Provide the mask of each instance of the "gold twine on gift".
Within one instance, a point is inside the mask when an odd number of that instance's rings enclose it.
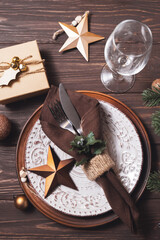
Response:
[[[44,62],[46,60],[43,59],[41,60],[34,60],[28,61],[25,63],[26,65],[35,64],[39,64]],[[20,58],[20,63],[24,63],[24,61],[28,59],[33,57],[34,56],[30,55],[21,60]]]
[[[0,62],[0,72],[2,72],[10,68],[10,63],[6,62]]]
[[[88,163],[85,163],[82,167],[82,168],[84,172],[88,178],[89,180],[94,181],[103,174],[107,171],[108,171],[112,168],[115,167],[115,163],[114,162],[111,158],[108,153],[104,153],[100,155],[97,155],[91,159]]]
[[[89,11],[87,11],[81,16],[77,16],[75,19],[75,21],[74,19],[70,25],[75,27],[76,26],[79,24],[86,15],[89,15]],[[57,37],[65,31],[62,29],[57,30],[53,35],[52,38],[54,40],[56,40]]]
[[[22,59],[19,59],[19,64],[25,64],[26,66],[29,65],[34,65],[42,63],[45,61],[44,59],[40,60],[33,60],[25,62],[27,60],[33,57],[34,56],[30,55]],[[0,72],[2,72],[10,68],[11,67],[11,63],[5,62],[0,62]],[[23,74],[23,76],[30,74],[32,74],[42,72],[44,71],[44,67],[43,67],[41,68],[40,68],[36,70],[31,72],[27,72],[27,68],[25,71],[21,71],[20,69],[21,74]]]

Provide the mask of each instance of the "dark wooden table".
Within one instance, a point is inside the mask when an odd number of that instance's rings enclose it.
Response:
[[[152,171],[160,169],[160,137],[156,136],[151,126],[151,114],[159,107],[149,108],[144,106],[141,94],[143,90],[151,86],[153,80],[160,77],[160,7],[160,0],[141,0],[137,1],[127,0],[101,0],[97,1],[91,0],[77,0],[73,1],[69,0],[22,0],[13,1],[11,0],[0,0],[0,48],[1,48],[37,39],[42,57],[46,59],[45,65],[49,83],[57,85],[62,81],[67,89],[78,90],[92,90],[107,93],[120,100],[131,108],[141,120],[146,129],[150,139],[152,150]],[[16,170],[16,147],[19,135],[25,123],[30,116],[44,101],[46,95],[42,95],[0,107],[0,114],[4,114],[12,121],[12,131],[10,136],[7,140],[0,142],[0,239],[98,239],[119,239],[123,240],[134,239],[147,239],[151,240],[160,239],[160,194],[150,192],[146,189],[138,203],[138,207],[140,211],[142,223],[142,227],[137,235],[132,234],[128,229],[120,220],[92,229],[77,229],[64,226],[49,219],[32,207],[28,211],[23,212],[15,208],[13,202],[13,196],[22,193],[18,180]],[[82,15],[86,10],[90,10],[89,23],[89,30],[94,33],[104,36],[107,38],[118,23],[125,19],[135,19],[147,24],[151,28],[154,38],[152,55],[148,64],[143,71],[136,76],[136,81],[134,87],[128,92],[124,94],[112,94],[108,93],[101,83],[100,78],[101,69],[105,62],[103,53],[106,40],[101,41],[90,45],[89,52],[89,62],[86,62],[79,52],[75,49],[62,54],[58,52],[67,37],[64,33],[53,43],[52,36],[53,32],[59,29],[58,21],[69,23],[78,15]]]

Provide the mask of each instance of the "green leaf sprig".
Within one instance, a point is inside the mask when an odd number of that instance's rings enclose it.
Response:
[[[159,106],[160,106],[160,88],[159,90],[160,86],[159,84],[158,86],[159,88],[153,87],[153,90],[148,88],[149,89],[144,90],[142,94],[142,98],[144,102],[145,105],[150,107]],[[160,136],[160,111],[156,111],[156,112],[152,114],[152,127],[153,127],[156,134]]]
[[[159,89],[154,87],[155,91],[152,91],[154,90],[147,88],[149,89],[144,90],[142,94],[142,98],[146,106],[147,106],[151,107],[160,105],[160,91]]]
[[[158,85],[159,88],[154,87],[153,90],[148,88],[149,89],[144,90],[142,94],[143,102],[144,100],[145,105],[150,107],[159,106],[160,104],[160,85]],[[160,169],[159,171],[155,171],[151,173],[150,174],[147,184],[146,188],[151,191],[158,192],[160,192]],[[160,110],[159,110],[152,114],[152,127],[153,127],[156,134],[160,136]]]
[[[79,155],[83,155],[85,156],[81,161],[77,162],[76,161],[76,166],[82,165],[88,162],[89,162],[90,159],[97,155],[101,154],[104,150],[106,146],[106,143],[103,141],[99,139],[95,139],[94,133],[92,132],[91,132],[86,136],[80,136],[76,135],[75,139],[72,141],[71,142],[72,149],[71,147],[70,151],[76,150]]]
[[[152,114],[152,127],[153,127],[156,134],[160,136],[160,110],[158,111],[156,111],[156,112]]]
[[[160,192],[160,171],[154,171],[154,172],[150,174],[147,184],[147,189],[153,192]]]

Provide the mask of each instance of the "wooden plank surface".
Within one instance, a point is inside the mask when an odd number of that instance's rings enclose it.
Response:
[[[160,23],[159,19],[160,11],[160,0],[143,0],[137,1],[127,0],[123,1],[105,0],[93,1],[95,0],[77,0],[73,1],[69,0],[64,1],[60,0],[19,0],[15,1],[9,0],[0,0],[0,48],[2,48],[37,39],[42,58],[45,58],[45,67],[49,83],[57,86],[61,81],[68,88],[74,90],[92,90],[107,93],[123,102],[135,112],[144,125],[149,136],[152,148],[152,170],[160,169],[160,137],[156,136],[151,126],[151,114],[160,107],[149,108],[144,106],[141,94],[143,90],[151,86],[153,80],[160,77]],[[138,208],[140,209],[142,226],[137,235],[130,233],[127,227],[118,220],[110,224],[92,229],[75,229],[61,225],[47,218],[32,207],[26,212],[22,212],[15,208],[13,202],[13,196],[22,193],[17,177],[16,168],[16,147],[19,135],[25,123],[33,112],[43,103],[46,95],[42,95],[7,105],[6,106],[0,105],[0,114],[4,114],[12,121],[12,131],[10,136],[4,141],[0,141],[0,239],[87,239],[104,239],[117,240],[140,239],[158,240],[160,235],[160,193],[150,193],[147,189],[138,203]],[[105,63],[104,56],[104,48],[106,40],[116,25],[124,19],[135,19],[147,24],[151,28],[153,35],[153,48],[151,57],[148,64],[143,71],[137,74],[135,83],[132,89],[128,92],[124,94],[110,94],[101,83],[100,78],[101,69]],[[104,36],[105,40],[90,45],[89,50],[89,62],[86,62],[78,51],[74,49],[63,53],[57,52],[67,38],[66,34],[62,34],[56,41],[52,41],[52,35],[59,27],[58,21],[69,23],[78,15],[82,15],[86,10],[90,10],[89,23],[89,30],[94,33]]]
[[[90,239],[107,239],[116,240],[114,239],[128,240],[128,236],[131,240],[154,239],[158,239],[158,223],[159,219],[158,208],[158,198],[153,200],[148,200],[141,202],[141,206],[140,211],[142,219],[142,226],[140,232],[137,236],[129,233],[127,227],[118,220],[114,222],[100,227],[89,229],[77,229],[64,226],[52,221],[45,217],[35,209],[31,208],[27,213],[22,212],[13,207],[12,201],[0,201],[1,214],[0,218],[1,230],[1,235],[0,239],[72,239],[74,240],[81,239],[85,240]],[[154,208],[150,208],[151,201],[156,207]],[[155,236],[155,238],[145,238],[148,236]],[[6,211],[9,213],[6,216]],[[148,226],[146,229],[146,225]]]

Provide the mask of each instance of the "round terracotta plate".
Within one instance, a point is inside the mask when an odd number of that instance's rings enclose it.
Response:
[[[132,122],[137,130],[141,141],[143,152],[143,164],[141,172],[140,177],[132,193],[133,198],[137,201],[143,193],[149,175],[151,163],[151,149],[149,140],[146,132],[141,122],[137,116],[125,105],[121,102],[112,97],[98,92],[86,91],[78,91],[84,94],[97,99],[97,100],[101,100],[111,104],[117,108],[127,116]],[[113,211],[109,211],[103,214],[100,214],[96,216],[83,217],[68,215],[55,209],[49,205],[41,198],[34,193],[34,189],[30,189],[27,184],[22,183],[19,179],[20,183],[26,195],[33,205],[46,216],[58,222],[68,226],[85,228],[97,226],[110,222],[117,218]],[[17,150],[17,170],[19,174],[19,172],[24,165],[25,167],[25,153],[27,141],[30,133],[34,125],[39,118],[42,106],[40,106],[33,114],[27,122],[22,131],[18,141]],[[20,177],[18,173],[18,178]]]

